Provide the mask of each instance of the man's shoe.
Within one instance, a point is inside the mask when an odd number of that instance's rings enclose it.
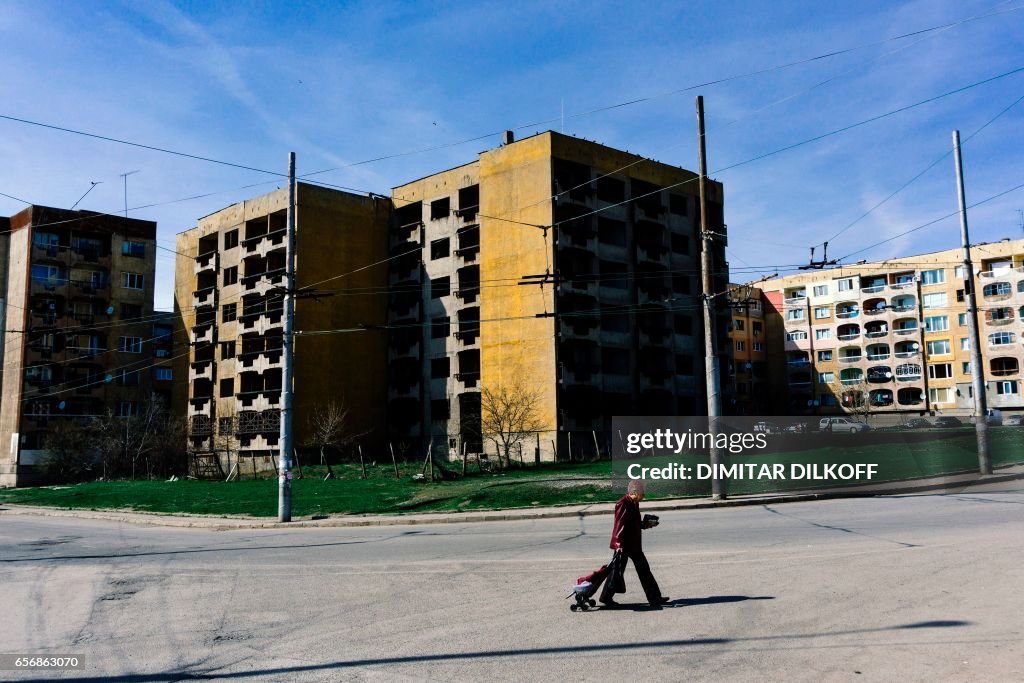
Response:
[[[666,596],[661,596],[659,599],[658,604],[666,604],[670,602],[670,598]]]

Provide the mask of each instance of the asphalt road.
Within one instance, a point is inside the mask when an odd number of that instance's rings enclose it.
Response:
[[[976,488],[967,493],[842,500],[663,513],[661,526],[644,536],[654,573],[672,602],[664,611],[647,610],[632,568],[627,573],[626,609],[571,613],[565,597],[576,578],[606,561],[610,517],[394,527],[219,531],[136,526],[89,520],[4,516],[0,522],[0,653],[84,655],[85,669],[70,673],[0,671],[0,679],[118,681],[224,680],[549,681],[601,680],[1024,681],[1024,490],[1016,483]]]

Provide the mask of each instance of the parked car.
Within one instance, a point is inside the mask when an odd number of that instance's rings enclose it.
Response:
[[[808,431],[808,427],[807,423],[803,422],[798,422],[787,426],[782,429],[783,433],[804,433]]]
[[[1011,415],[1011,416],[1004,418],[1003,423],[1002,421],[1003,426],[1024,426],[1024,415]]]
[[[918,429],[929,428],[933,425],[927,420],[923,418],[917,417],[919,418],[913,418],[907,421],[903,426],[906,429]]]
[[[752,431],[756,433],[773,434],[779,434],[782,430],[778,425],[772,422],[766,421],[760,421],[753,424]]]
[[[853,433],[857,433],[867,431],[871,429],[869,425],[851,419],[846,417],[826,417],[819,420],[819,430],[824,431]]]
[[[953,416],[940,416],[934,421],[934,426],[938,428],[955,428],[963,426],[963,422],[959,419]]]

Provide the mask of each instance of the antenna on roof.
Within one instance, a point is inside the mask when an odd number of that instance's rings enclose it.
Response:
[[[798,267],[801,270],[820,270],[827,266],[836,265],[838,261],[834,259],[830,261],[827,255],[828,242],[826,241],[823,245],[823,258],[817,262],[814,258],[815,247],[810,247],[810,259],[807,265]]]

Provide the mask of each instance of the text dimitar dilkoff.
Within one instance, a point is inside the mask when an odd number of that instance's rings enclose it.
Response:
[[[791,463],[787,465],[780,463],[752,463],[712,464],[700,463],[692,466],[675,463],[657,467],[645,467],[638,463],[632,463],[626,469],[627,476],[632,479],[657,480],[705,480],[714,478],[736,480],[871,480],[877,473],[878,463],[838,464],[814,463]]]

